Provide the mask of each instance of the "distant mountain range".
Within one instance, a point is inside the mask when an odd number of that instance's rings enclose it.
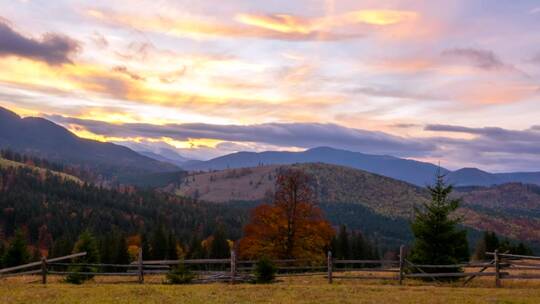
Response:
[[[6,109],[0,107],[0,149],[10,149],[22,153],[41,157],[58,163],[79,165],[109,177],[123,177],[146,174],[175,171],[180,170],[176,166],[141,155],[126,147],[110,143],[105,143],[78,137],[64,128],[46,119],[34,117],[21,118],[16,114]]]
[[[455,171],[449,170],[430,163],[382,155],[373,155],[325,147],[319,147],[300,152],[290,152],[272,151],[256,153],[252,152],[239,152],[223,156],[206,161],[188,161],[182,165],[182,169],[193,171],[202,171],[221,170],[229,168],[241,168],[254,167],[262,165],[284,165],[289,164],[318,162],[343,166],[359,169],[400,180],[419,186],[425,186],[433,183],[438,170],[445,174],[448,181],[457,186],[468,186],[472,185],[485,186],[497,185],[512,182],[518,182],[534,184],[540,184],[540,172],[510,173],[490,173],[474,168],[466,168]]]

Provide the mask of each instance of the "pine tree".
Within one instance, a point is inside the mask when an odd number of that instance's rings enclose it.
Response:
[[[167,252],[167,235],[163,226],[159,225],[157,229],[153,233],[150,245],[150,253],[151,259],[161,260],[166,258]]]
[[[116,255],[114,260],[113,263],[118,264],[129,264],[130,262],[130,256],[129,254],[127,241],[125,235],[119,233],[117,237],[116,246]]]
[[[467,260],[469,255],[467,239],[465,230],[458,229],[457,225],[461,222],[461,218],[454,218],[450,216],[459,206],[461,200],[448,197],[454,188],[450,185],[446,185],[444,181],[444,176],[439,172],[434,186],[427,186],[431,196],[431,201],[423,205],[423,210],[415,209],[415,219],[411,226],[415,239],[410,258],[413,263],[420,264],[442,265],[455,264]],[[425,268],[424,272],[454,272],[462,270],[457,268]]]
[[[24,234],[22,230],[18,229],[15,234],[15,235],[5,253],[3,259],[3,263],[5,267],[8,267],[20,265],[28,263],[30,259],[30,253],[28,249],[27,242]]]
[[[167,256],[166,258],[170,260],[176,260],[178,259],[177,246],[178,245],[177,242],[175,235],[171,232],[172,233],[169,233],[167,245]]]
[[[336,241],[336,258],[341,259],[346,259],[350,258],[349,236],[347,229],[345,225],[341,225],[340,228]]]
[[[210,258],[228,258],[230,254],[230,248],[224,233],[222,229],[220,228],[215,232],[213,236],[213,240],[210,246],[209,255]]]

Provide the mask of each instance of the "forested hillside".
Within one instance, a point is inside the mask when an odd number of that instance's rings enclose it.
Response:
[[[200,244],[202,240],[219,232],[225,237],[235,239],[240,237],[243,224],[247,217],[247,211],[242,208],[199,202],[186,198],[182,198],[154,191],[144,191],[129,187],[120,187],[116,189],[108,189],[70,180],[48,171],[44,173],[25,166],[0,166],[0,244],[12,238],[17,229],[22,229],[30,242],[43,251],[55,250],[61,253],[70,252],[73,243],[81,232],[88,230],[100,237],[111,237],[114,232],[122,234],[126,238],[130,236],[149,239],[154,235],[165,235],[166,239],[170,235],[178,241],[178,246],[191,243]]]

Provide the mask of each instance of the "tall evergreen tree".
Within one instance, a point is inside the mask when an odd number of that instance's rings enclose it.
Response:
[[[413,263],[420,264],[442,265],[455,264],[468,260],[469,253],[466,231],[457,227],[461,220],[460,218],[452,217],[452,214],[459,206],[461,200],[448,197],[454,188],[450,185],[445,185],[444,176],[439,172],[437,176],[435,185],[428,187],[431,197],[431,201],[424,204],[422,209],[415,208],[415,219],[411,226],[415,239],[410,258]],[[456,268],[427,268],[423,271],[430,272],[455,272],[462,269]]]
[[[118,233],[117,237],[116,246],[116,255],[113,263],[118,264],[129,264],[130,262],[130,256],[129,254],[127,241],[125,235],[121,233]]]
[[[340,228],[336,241],[336,249],[335,247],[336,253],[336,258],[341,259],[346,259],[350,258],[350,249],[351,249],[349,245],[349,235],[347,231],[347,227],[345,225],[341,225]]]
[[[168,238],[167,247],[167,259],[174,260],[178,259],[178,255],[177,248],[178,243],[175,236],[172,232],[170,232]]]
[[[22,230],[18,229],[16,232],[14,237],[10,243],[3,258],[3,263],[5,267],[8,267],[20,265],[28,263],[30,259],[30,252],[29,252],[26,238]]]
[[[230,250],[229,245],[224,233],[223,229],[220,228],[214,233],[212,242],[210,246],[209,255],[210,258],[226,258],[230,256]]]
[[[163,226],[159,225],[152,235],[151,243],[150,248],[150,253],[151,259],[162,260],[160,259],[165,259],[168,251],[167,240],[167,235]]]

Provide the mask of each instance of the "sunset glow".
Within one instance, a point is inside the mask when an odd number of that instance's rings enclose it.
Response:
[[[328,144],[361,152],[378,153],[429,161],[441,161],[450,168],[473,165],[492,170],[529,170],[529,161],[538,159],[536,151],[530,149],[538,138],[540,50],[537,32],[540,27],[540,11],[535,1],[493,1],[488,9],[479,1],[337,1],[319,0],[281,1],[251,1],[235,0],[217,4],[213,1],[54,1],[0,1],[0,91],[0,104],[24,116],[42,116],[65,126],[78,136],[136,147],[167,147],[194,158],[204,159],[242,150],[301,150],[313,147],[319,134],[305,134],[307,144],[284,142],[249,129],[269,128],[275,137],[291,135],[293,127],[322,125],[338,132],[405,143],[424,142],[429,147],[421,151],[394,151],[383,147],[364,152],[361,143],[333,141],[328,135]],[[430,129],[430,124],[490,130],[494,128],[528,135],[513,146],[523,147],[518,163],[503,165],[499,160],[508,158],[504,140],[491,133]],[[473,164],[468,156],[479,153],[485,156]]]

